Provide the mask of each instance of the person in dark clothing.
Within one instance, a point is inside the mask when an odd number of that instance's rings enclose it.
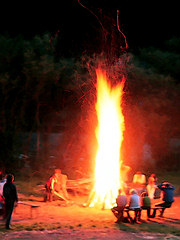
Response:
[[[6,229],[10,229],[10,224],[13,211],[15,202],[17,203],[18,201],[18,199],[16,187],[13,183],[14,179],[14,176],[10,174],[7,176],[7,180],[5,184],[4,183],[3,191],[3,195],[5,202],[5,212],[6,226],[5,224]]]
[[[170,208],[172,204],[174,201],[174,193],[175,187],[171,185],[171,184],[167,182],[164,182],[159,185],[158,184],[158,188],[162,191],[162,200],[163,202],[155,204],[155,207],[162,207],[161,214],[160,212],[160,217],[162,217],[164,212],[166,208]],[[157,208],[156,210],[155,208],[152,216],[153,217],[155,217],[156,213]]]
[[[57,184],[57,178],[55,174],[51,176],[47,181],[45,185],[46,192],[45,190],[45,196],[44,200],[45,202],[50,201],[50,203],[53,199],[53,194],[55,189],[54,188],[56,182]]]
[[[117,206],[113,207],[111,210],[117,219],[116,223],[121,223],[119,222],[123,221],[123,211],[127,203],[127,199],[126,195],[122,194],[121,189],[118,190],[118,195],[116,201]]]
[[[149,220],[151,207],[151,200],[148,196],[148,193],[147,192],[143,192],[141,195],[141,209],[146,209],[147,211],[147,220]]]

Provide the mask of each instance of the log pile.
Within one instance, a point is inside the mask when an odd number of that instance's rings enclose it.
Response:
[[[89,178],[84,178],[80,179],[72,180],[67,180],[66,186],[68,191],[69,190],[76,192],[74,193],[83,194],[89,194],[89,193],[92,188],[93,182],[93,180]]]

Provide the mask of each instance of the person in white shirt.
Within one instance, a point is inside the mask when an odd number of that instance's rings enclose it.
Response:
[[[133,177],[133,183],[136,184],[142,185],[146,184],[146,176],[141,172],[140,171],[136,172],[136,173]]]
[[[140,208],[140,197],[138,195],[136,190],[135,189],[131,189],[130,191],[131,197],[130,195],[129,205],[129,209],[135,210],[136,208]]]
[[[135,188],[139,195],[141,195],[143,191],[144,192],[146,189],[146,176],[141,172],[139,171],[134,175],[133,180],[132,187]]]
[[[147,188],[148,196],[151,198],[149,199],[154,199],[155,195],[155,192],[157,188],[157,186],[156,181],[157,183],[157,178],[155,174],[151,174],[151,175],[148,179],[148,184],[146,188]]]
[[[140,213],[141,209],[140,204],[140,197],[138,195],[136,190],[135,189],[131,189],[130,192],[131,195],[129,201],[129,206],[127,207],[129,210],[133,210],[135,213],[134,219],[133,221],[136,222],[138,216],[139,219],[140,217]],[[129,213],[130,212],[127,212],[129,218],[132,222],[132,218]]]

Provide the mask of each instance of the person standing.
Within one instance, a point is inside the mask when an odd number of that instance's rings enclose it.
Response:
[[[3,191],[3,195],[5,202],[5,215],[6,223],[5,225],[6,229],[10,229],[10,227],[11,219],[14,207],[15,201],[17,204],[18,200],[18,199],[16,187],[13,182],[14,182],[14,176],[12,174],[8,174],[7,176],[7,180],[5,184],[4,183]]]
[[[61,169],[55,169],[55,173],[57,180],[57,182],[55,184],[54,190],[63,197],[63,199],[67,201],[69,200],[69,196],[68,195],[66,186],[67,180],[68,179],[67,176],[68,175],[62,174]]]
[[[156,183],[157,185],[157,178],[155,174],[151,174],[151,175],[148,179],[148,183],[147,187],[148,197],[149,195],[150,199],[154,199],[155,195],[155,191],[157,187]]]
[[[116,223],[118,223],[122,221],[123,219],[123,211],[127,203],[127,199],[126,195],[123,195],[121,191],[121,189],[118,190],[118,195],[116,201],[117,206],[113,207],[111,210],[117,219]]]
[[[51,176],[47,181],[45,185],[45,190],[46,188],[45,192],[45,196],[44,200],[45,202],[50,201],[50,203],[53,199],[53,194],[55,189],[54,188],[55,183],[57,183],[57,179],[56,174],[55,174]]]

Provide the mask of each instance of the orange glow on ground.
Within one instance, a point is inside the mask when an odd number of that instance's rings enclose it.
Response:
[[[95,166],[94,187],[91,193],[91,197],[89,206],[92,207],[96,206],[104,209],[108,209],[112,207],[116,201],[118,190],[121,186],[120,165],[122,161],[120,153],[121,145],[123,140],[124,122],[124,117],[122,113],[121,103],[122,101],[124,82],[125,84],[125,78],[123,78],[121,83],[120,83],[114,87],[111,86],[106,77],[106,72],[99,68],[96,70],[97,78],[97,95],[96,110],[98,122],[98,125],[96,129],[96,136],[98,143],[98,148],[96,157]]]

